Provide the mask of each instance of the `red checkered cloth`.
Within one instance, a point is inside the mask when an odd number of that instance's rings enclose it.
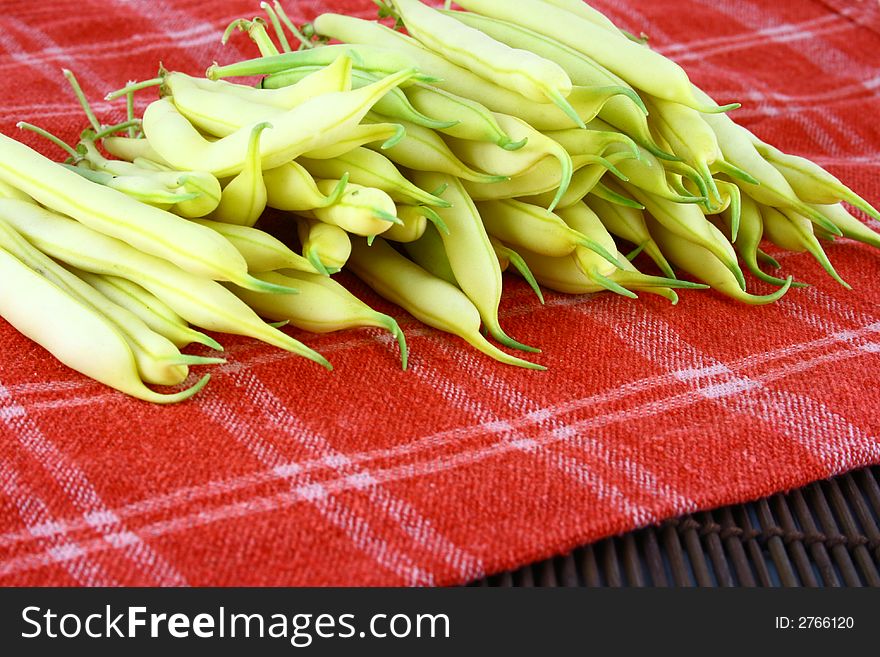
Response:
[[[229,363],[214,369],[209,387],[188,403],[166,408],[132,400],[71,371],[0,321],[0,583],[8,585],[438,585],[459,583],[565,551],[584,543],[691,511],[752,499],[880,460],[880,287],[880,252],[842,238],[826,249],[852,292],[832,282],[808,254],[780,254],[786,272],[814,284],[769,307],[747,307],[710,292],[684,292],[677,308],[649,294],[634,302],[611,294],[572,296],[549,294],[543,308],[520,280],[506,277],[501,321],[512,336],[543,348],[544,374],[498,365],[453,337],[422,326],[348,277],[345,281],[370,304],[399,318],[411,345],[410,371],[401,372],[394,341],[374,329],[319,336],[291,331],[332,360],[334,372],[249,339],[221,336]],[[743,101],[736,118],[772,144],[815,160],[878,205],[880,8],[875,0],[657,0],[596,0],[595,4],[626,29],[649,34],[653,45],[685,66],[694,80],[722,102]],[[222,49],[218,37],[232,19],[259,13],[257,0],[65,1],[37,3],[7,0],[0,15],[1,129],[57,157],[50,146],[13,128],[18,119],[38,123],[71,140],[85,123],[59,69],[72,68],[105,120],[123,118],[118,105],[98,101],[107,91],[156,74],[157,64],[191,73],[256,52],[242,34]],[[330,9],[371,16],[372,2],[289,2],[285,5],[298,20]]]

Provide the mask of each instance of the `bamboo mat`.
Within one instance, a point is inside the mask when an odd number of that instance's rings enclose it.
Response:
[[[477,581],[472,586],[515,587],[651,587],[732,587],[799,587],[880,586],[880,467],[859,470],[783,494],[779,494],[753,502],[680,517],[660,524],[584,546],[568,554]]]

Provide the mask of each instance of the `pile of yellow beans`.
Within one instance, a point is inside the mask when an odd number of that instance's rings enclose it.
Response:
[[[564,293],[658,294],[676,303],[676,289],[710,288],[748,304],[771,303],[802,283],[767,272],[780,264],[761,249],[763,239],[786,250],[808,252],[843,286],[820,241],[844,236],[880,247],[880,238],[842,203],[880,220],[878,211],[818,165],[766,144],[727,115],[739,104],[721,105],[691,83],[684,70],[580,0],[458,0],[459,9],[436,9],[417,0],[379,1],[381,22],[328,13],[298,28],[278,3],[261,3],[268,19],[234,20],[221,40],[241,29],[260,51],[256,58],[209,67],[202,78],[170,70],[107,95],[126,101],[127,121],[107,126],[97,118],[71,72],[65,72],[90,124],[73,146],[35,125],[18,124],[58,145],[67,159],[57,163],[3,134],[0,143],[0,316],[75,370],[135,397],[162,404],[187,399],[207,384],[209,373],[187,387],[191,368],[223,364],[221,344],[202,331],[249,336],[332,368],[325,358],[280,329],[285,324],[318,333],[361,327],[385,328],[398,341],[404,370],[408,364],[405,337],[394,319],[364,304],[331,276],[344,269],[430,327],[452,333],[499,362],[532,369],[544,367],[504,350],[540,351],[507,335],[498,318],[505,269],[521,274],[543,303],[542,287]],[[267,207],[296,222],[298,244],[286,244],[258,226]],[[755,277],[779,289],[763,296],[748,292],[742,266]],[[134,115],[134,93],[161,91],[139,118]],[[187,355],[181,350],[195,342],[218,352],[218,357]],[[657,274],[643,273],[631,261],[642,252]],[[230,78],[260,76],[258,87],[230,82]]]

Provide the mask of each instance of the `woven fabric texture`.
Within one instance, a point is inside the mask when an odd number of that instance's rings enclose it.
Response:
[[[342,279],[367,302],[399,319],[411,346],[410,371],[401,372],[395,343],[379,331],[364,330],[321,336],[290,331],[333,361],[334,373],[250,339],[221,336],[228,360],[198,397],[175,407],[157,407],[128,398],[72,372],[0,320],[0,585],[440,585],[464,582],[563,552],[586,542],[695,510],[750,500],[880,460],[880,252],[842,238],[826,249],[852,292],[831,281],[809,255],[773,252],[796,278],[813,284],[768,307],[744,307],[711,292],[684,292],[677,307],[645,294],[636,302],[608,294],[578,297],[549,294],[543,308],[519,279],[506,278],[501,322],[516,339],[542,347],[543,374],[498,365],[451,336],[426,328],[349,277]],[[694,81],[722,102],[742,101],[734,116],[768,142],[821,163],[875,205],[880,203],[880,121],[874,108],[880,99],[880,11],[876,0],[656,0],[594,0],[620,26],[650,35],[652,45],[683,65]],[[72,140],[86,123],[60,71],[73,69],[103,120],[123,119],[122,106],[99,99],[130,80],[154,77],[160,60],[167,68],[200,74],[212,61],[228,62],[257,52],[241,33],[222,48],[219,35],[232,19],[260,13],[257,0],[64,1],[40,3],[6,0],[0,4],[0,130],[58,158],[47,143],[14,127],[25,119]],[[372,17],[375,8],[369,0],[290,2],[285,7],[299,20],[329,9]],[[148,90],[138,97],[139,110],[155,95]]]

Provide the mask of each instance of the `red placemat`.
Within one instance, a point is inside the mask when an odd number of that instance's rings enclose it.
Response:
[[[429,585],[461,582],[560,552],[579,544],[692,510],[751,499],[880,460],[879,252],[844,239],[826,248],[852,292],[831,282],[809,255],[780,255],[786,271],[814,284],[769,307],[743,307],[711,292],[684,292],[677,308],[647,295],[635,302],[608,294],[580,297],[549,294],[543,308],[520,281],[508,277],[501,319],[511,336],[542,347],[547,373],[526,372],[496,364],[447,335],[425,328],[348,277],[353,289],[376,307],[399,318],[411,345],[410,371],[401,373],[393,340],[373,329],[322,336],[293,333],[329,357],[337,369],[329,374],[309,362],[249,340],[222,336],[229,363],[216,369],[209,388],[188,403],[165,408],[131,400],[69,370],[0,321],[0,584],[56,585]],[[823,164],[875,204],[880,204],[878,103],[880,18],[877,2],[665,0],[649,3],[595,0],[621,26],[650,34],[653,45],[685,65],[693,80],[723,102],[743,101],[735,116],[769,142]],[[0,14],[0,129],[50,153],[44,143],[13,128],[17,120],[30,120],[71,139],[84,124],[59,69],[73,68],[90,98],[155,73],[159,59],[166,67],[199,74],[212,60],[227,61],[254,50],[242,35],[223,50],[218,36],[233,18],[259,13],[257,0],[77,1],[46,3],[4,2]],[[291,2],[285,4],[298,19],[331,9],[371,16],[371,2]],[[95,108],[103,117],[122,118],[119,108],[100,101]]]

